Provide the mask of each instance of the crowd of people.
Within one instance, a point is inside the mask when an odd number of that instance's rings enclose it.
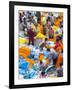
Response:
[[[61,12],[50,12],[34,11],[25,11],[21,10],[23,11],[19,11],[19,78],[28,79],[36,78],[40,78],[57,77],[62,77],[63,75],[63,13]]]

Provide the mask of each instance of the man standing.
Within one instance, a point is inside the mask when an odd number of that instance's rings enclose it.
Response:
[[[28,43],[29,45],[32,41],[32,45],[34,45],[34,33],[32,28],[30,26],[30,30],[29,28],[28,31],[29,43]]]

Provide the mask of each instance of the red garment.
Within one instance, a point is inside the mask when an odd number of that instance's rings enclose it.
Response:
[[[56,42],[55,49],[60,46],[61,46],[61,43],[60,42]]]

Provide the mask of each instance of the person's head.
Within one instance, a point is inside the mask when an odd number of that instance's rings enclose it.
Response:
[[[46,48],[48,49],[46,50],[50,52],[50,48]]]
[[[60,19],[60,16],[58,16],[58,19]]]
[[[51,16],[53,16],[53,13],[51,13]]]
[[[57,43],[60,39],[57,35],[56,40]]]
[[[56,20],[57,22],[58,18],[57,16],[55,20]]]
[[[25,15],[24,10],[22,14],[24,16]]]
[[[34,31],[34,27],[33,29],[32,25],[30,29],[33,31]]]
[[[45,41],[49,40],[47,39],[49,38],[45,38]]]
[[[31,12],[29,12],[30,17],[31,16]]]
[[[40,59],[40,64],[42,64],[43,63]]]
[[[61,35],[59,38],[60,42],[62,39]]]
[[[50,21],[50,15],[47,20]]]
[[[21,16],[21,13],[19,13],[19,16]]]
[[[40,23],[41,22],[40,18],[38,18],[37,23]]]

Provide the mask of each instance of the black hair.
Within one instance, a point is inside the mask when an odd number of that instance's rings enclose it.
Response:
[[[53,14],[50,15],[53,16]]]
[[[45,75],[45,72],[43,71],[41,72],[42,76]]]
[[[18,14],[21,16],[21,13]]]
[[[57,43],[60,39],[60,37],[58,35],[56,38]]]
[[[47,47],[47,51],[50,51],[49,47],[48,49]]]
[[[43,63],[40,59],[40,64],[42,64]]]
[[[46,41],[49,39],[45,38],[45,42]]]
[[[50,17],[48,17],[48,20],[50,20]]]

